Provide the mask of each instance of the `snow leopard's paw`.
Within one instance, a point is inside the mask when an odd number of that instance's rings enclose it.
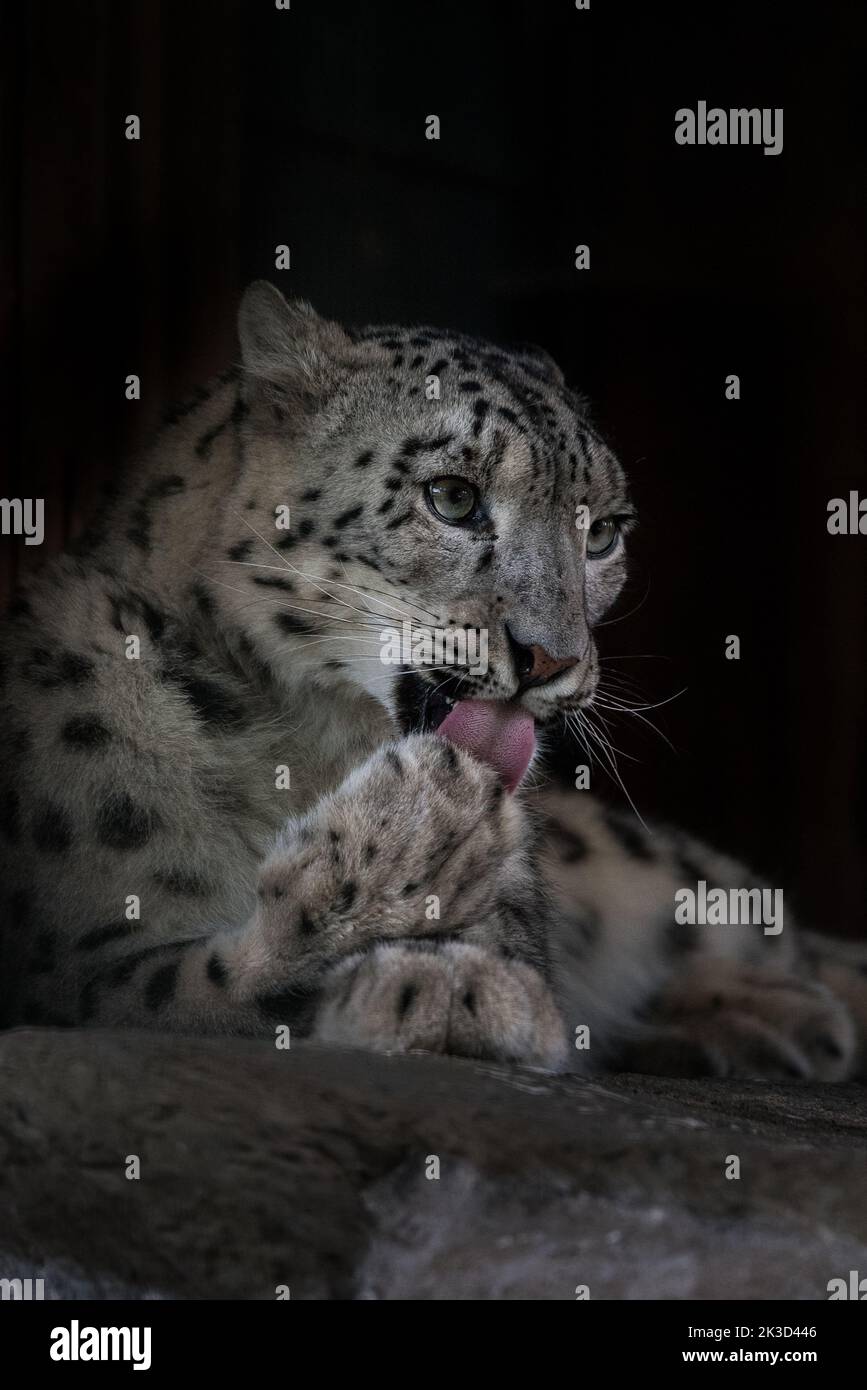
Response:
[[[856,1053],[856,1034],[847,1007],[820,984],[771,967],[747,966],[719,959],[703,958],[677,976],[656,1003],[653,1020],[661,1025],[658,1032],[644,1042],[637,1041],[630,1046],[628,1065],[636,1069],[671,1074],[702,1074],[754,1079],[844,1080],[853,1073]]]
[[[290,822],[260,877],[258,914],[265,947],[276,968],[290,966],[298,978],[314,978],[332,963],[380,939],[458,934],[478,944],[504,945],[517,954],[537,958],[544,935],[541,905],[533,912],[533,876],[528,857],[530,837],[521,803],[506,793],[495,771],[435,735],[418,735],[384,746],[306,817]]]
[[[529,965],[462,942],[422,940],[384,944],[346,960],[330,972],[313,1035],[319,1042],[391,1052],[426,1051],[509,1062],[553,1070],[563,1069],[567,1053],[564,1026],[552,997],[541,975]]]

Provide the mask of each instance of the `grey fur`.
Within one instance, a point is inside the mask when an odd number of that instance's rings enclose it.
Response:
[[[519,686],[508,637],[577,664],[520,697],[540,724],[592,700],[599,673],[593,628],[620,592],[627,568],[622,538],[606,558],[589,559],[575,511],[621,518],[624,535],[633,513],[623,471],[548,357],[426,329],[378,328],[349,332],[260,283],[248,290],[240,310],[241,371],[227,373],[175,414],[79,555],[62,556],[35,579],[3,634],[6,900],[2,986],[6,1021],[111,1023],[208,1032],[268,1033],[281,1023],[324,1040],[401,1050],[417,1046],[559,1067],[587,1062],[566,1044],[577,1024],[591,1024],[594,1062],[608,1060],[671,986],[684,1029],[679,979],[695,978],[658,926],[678,881],[674,839],[638,855],[584,793],[548,799],[568,852],[539,869],[532,793],[503,797],[496,773],[429,733],[402,730],[399,673],[378,661],[380,629],[402,622],[489,631],[488,673],[461,675],[460,697],[511,699]],[[424,502],[423,482],[447,474],[469,479],[485,499],[486,516],[474,529],[441,525]],[[806,1074],[847,1075],[856,1047],[847,1009],[826,990],[799,1011],[834,1035],[839,1055],[803,1064]],[[700,939],[697,957],[755,970],[754,945]],[[708,1055],[749,1071],[740,1042],[727,1054],[718,1019]],[[799,957],[789,939],[766,967],[794,975]],[[777,1049],[808,1056],[806,1044],[784,1036]],[[291,530],[274,526],[282,507],[291,509]],[[440,380],[439,400],[425,392],[432,375]]]

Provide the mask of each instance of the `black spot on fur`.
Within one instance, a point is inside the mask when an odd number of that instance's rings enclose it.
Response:
[[[75,717],[66,722],[61,729],[61,739],[71,746],[92,751],[101,748],[111,741],[112,735],[102,720],[94,713]]]
[[[298,534],[300,538],[305,539],[315,532],[315,523],[309,518],[303,518],[298,525]]]
[[[156,812],[134,802],[128,794],[114,792],[107,796],[97,814],[96,831],[99,842],[111,849],[122,851],[136,850],[146,844],[160,823]]]
[[[214,613],[215,607],[213,599],[204,586],[200,583],[196,583],[191,586],[190,593],[197,607],[202,614],[206,616],[210,616]]]
[[[35,647],[31,651],[27,660],[22,666],[21,671],[24,678],[45,689],[59,687],[64,685],[77,686],[92,676],[95,668],[93,660],[78,653],[66,650],[55,651],[42,647]]]
[[[398,1019],[403,1020],[408,1013],[418,993],[418,986],[411,981],[404,984],[399,997],[397,1011]]]
[[[352,907],[357,895],[357,884],[350,880],[345,883],[335,903],[335,909],[339,912],[346,912]]]
[[[156,958],[175,955],[185,950],[188,945],[198,942],[199,938],[189,938],[179,941],[159,943],[139,950],[123,957],[119,962],[112,962],[109,967],[104,967],[99,976],[100,980],[111,985],[122,985],[128,983],[141,965]]]
[[[206,723],[223,729],[245,724],[245,712],[242,703],[216,682],[207,678],[190,675],[176,667],[166,674],[181,688],[197,715]]]
[[[307,490],[301,494],[301,502],[309,502],[318,500],[322,494],[321,489],[317,488],[313,488]]]
[[[699,948],[701,940],[701,933],[699,928],[694,924],[676,922],[674,918],[674,907],[671,912],[661,914],[657,922],[657,929],[660,934],[664,949],[670,954],[676,956],[695,951]]]
[[[224,962],[217,952],[213,952],[208,958],[206,970],[207,977],[210,982],[219,988],[224,988],[228,979],[228,974],[226,966]]]
[[[585,859],[589,853],[589,848],[585,839],[580,835],[559,821],[552,818],[548,825],[548,833],[555,846],[559,859],[565,863],[573,863]]]
[[[284,635],[308,635],[315,634],[317,629],[310,624],[290,613],[279,613],[274,616],[274,623]]]
[[[67,850],[72,843],[73,835],[71,822],[65,811],[60,806],[44,797],[38,804],[33,816],[31,827],[32,838],[37,848],[46,852],[61,853]]]
[[[352,508],[348,509],[337,516],[334,520],[333,524],[335,528],[342,529],[347,525],[358,518],[363,514],[364,508],[363,503]]]
[[[483,398],[477,398],[473,404],[473,411],[475,418],[473,428],[473,433],[474,437],[478,437],[481,433],[485,419],[490,409],[490,405],[488,401]]]
[[[303,912],[299,921],[299,931],[304,936],[310,936],[314,934],[317,929],[315,921],[311,918],[307,912]]]
[[[367,467],[372,461],[374,457],[374,454],[372,450],[368,450],[361,453],[355,460],[355,466],[359,468]]]
[[[655,854],[643,830],[618,812],[609,812],[606,817],[606,822],[611,833],[626,853],[635,859],[650,862],[654,860]]]
[[[167,425],[174,425],[193,412],[210,399],[211,393],[210,389],[204,385],[199,385],[192,395],[184,401],[170,406],[163,415],[163,422]]]
[[[245,538],[232,545],[228,551],[228,558],[234,561],[245,561],[251,552],[253,546],[253,542],[252,538]]]
[[[446,448],[452,441],[454,437],[451,433],[446,433],[424,439],[414,438],[407,440],[402,447],[402,453],[409,457],[422,453],[431,453],[438,452]]]
[[[200,876],[182,869],[172,868],[163,873],[154,874],[154,881],[168,892],[174,895],[189,897],[207,897],[210,891],[208,885]]]
[[[234,408],[223,420],[212,426],[202,434],[196,442],[194,447],[197,457],[202,458],[207,457],[213,444],[232,422],[235,417]]]
[[[180,475],[166,475],[153,481],[144,491],[136,502],[130,515],[130,523],[126,532],[127,538],[139,548],[146,552],[151,549],[152,537],[152,505],[165,498],[182,492],[186,486],[185,481]]]
[[[177,978],[180,967],[180,961],[174,960],[158,968],[150,978],[145,989],[144,998],[146,1007],[154,1012],[166,1006],[173,998],[177,983]]]
[[[276,589],[290,593],[294,592],[294,585],[291,580],[278,575],[272,576],[258,576],[253,576],[252,582],[259,587]]]
[[[139,926],[126,921],[116,923],[111,923],[91,929],[76,941],[76,949],[88,952],[98,950],[104,945],[117,940],[128,938]]]
[[[157,643],[163,635],[166,624],[165,615],[157,609],[146,599],[140,595],[131,595],[130,599],[135,611],[144,623],[150,638]]]

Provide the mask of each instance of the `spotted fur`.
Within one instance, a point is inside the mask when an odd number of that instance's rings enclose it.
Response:
[[[0,819],[6,906],[0,986],[6,1022],[135,1026],[272,1036],[276,1025],[332,1043],[401,1050],[418,1047],[555,1067],[617,1061],[730,1070],[844,1076],[856,1065],[855,1002],[807,979],[796,940],[673,928],[673,889],[696,871],[717,882],[743,881],[741,869],[674,834],[650,838],[632,822],[607,815],[586,793],[506,796],[495,772],[430,731],[429,702],[442,698],[520,699],[540,724],[592,701],[599,674],[594,628],[621,590],[633,510],[623,471],[551,359],[535,348],[508,349],[431,328],[345,330],[261,284],[247,292],[240,313],[241,363],[178,409],[88,535],[17,597],[2,637],[3,702]],[[382,628],[406,621],[418,628],[486,629],[489,669],[405,672],[380,662]],[[482,501],[472,525],[447,526],[431,512],[424,487],[443,475],[467,479]],[[521,686],[514,652],[536,646],[571,665],[546,681]],[[587,555],[579,512],[617,520],[617,542],[598,560]],[[786,990],[786,1009],[765,1006],[771,980]],[[569,1046],[580,1025],[589,1027],[589,1051]]]

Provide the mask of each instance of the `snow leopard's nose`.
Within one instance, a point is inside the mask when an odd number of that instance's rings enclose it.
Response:
[[[537,643],[525,644],[517,641],[507,624],[506,631],[519,684],[518,694],[532,687],[543,685],[578,664],[581,660],[580,656],[553,657],[544,647]]]

